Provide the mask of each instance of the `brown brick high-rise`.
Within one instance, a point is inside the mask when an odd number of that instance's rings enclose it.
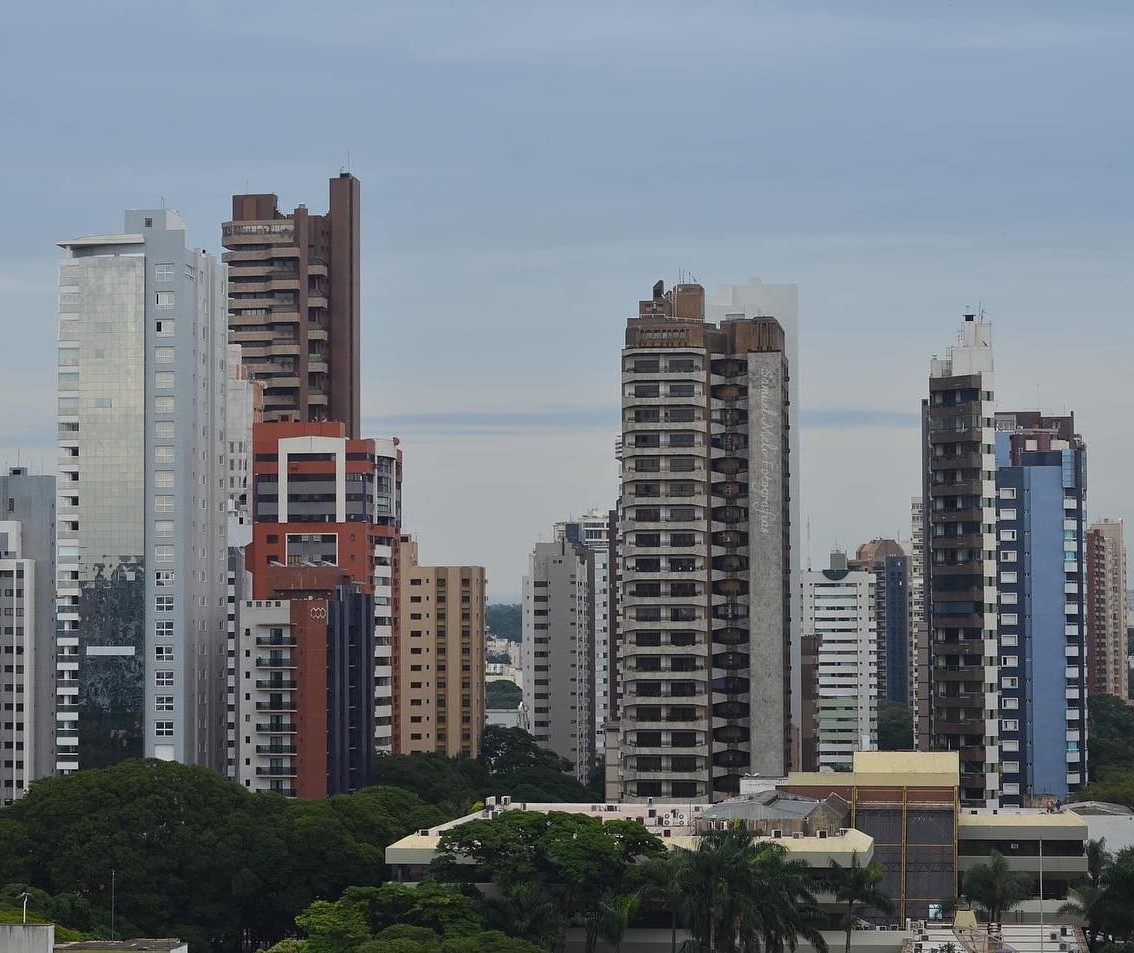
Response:
[[[351,440],[359,436],[360,396],[360,182],[346,172],[330,181],[330,207],[326,215],[312,215],[303,204],[290,214],[279,213],[277,196],[270,194],[233,195],[233,219],[222,226],[223,259],[229,266],[229,342],[242,345],[242,359],[252,377],[265,385],[264,421],[342,421]]]

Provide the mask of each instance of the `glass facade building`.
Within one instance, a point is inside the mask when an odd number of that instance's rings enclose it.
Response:
[[[56,771],[67,772],[144,755],[222,767],[224,744],[226,453],[224,429],[226,339],[224,274],[214,257],[185,247],[185,226],[177,212],[162,210],[126,212],[125,232],[60,242],[68,254],[59,271],[58,435],[60,456],[57,509],[57,656]]]

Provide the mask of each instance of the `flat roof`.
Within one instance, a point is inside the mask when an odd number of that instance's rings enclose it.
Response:
[[[893,752],[855,751],[853,755],[853,770],[849,772],[791,772],[786,781],[787,786],[848,786],[871,787],[902,786],[907,787],[958,787],[960,782],[959,752]]]
[[[98,246],[133,244],[145,244],[145,236],[138,234],[112,234],[108,235],[94,235],[56,242],[57,246],[65,249]]]
[[[984,830],[993,831],[997,829],[1010,828],[1016,833],[1032,833],[1049,838],[1061,837],[1065,839],[1085,839],[1087,835],[1087,824],[1085,820],[1072,812],[1062,813],[1051,813],[1041,810],[1017,809],[1001,809],[993,813],[992,809],[962,809],[958,818],[958,833],[960,837],[972,837]]]

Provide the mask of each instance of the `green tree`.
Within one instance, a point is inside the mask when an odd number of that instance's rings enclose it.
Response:
[[[881,699],[878,704],[878,749],[884,751],[908,751],[914,749],[913,718],[910,708],[906,705]]]
[[[501,638],[520,643],[522,634],[522,608],[520,604],[496,603],[489,603],[486,608],[486,624],[493,634]]]
[[[369,939],[371,934],[361,909],[355,904],[317,900],[298,916],[295,922],[307,935],[307,953],[351,953],[365,940]]]
[[[663,854],[649,857],[632,871],[639,893],[645,903],[658,905],[669,915],[671,935],[671,953],[677,953],[677,933],[679,913],[687,900],[690,859],[690,851],[683,848],[675,848]]]
[[[442,940],[441,953],[543,953],[544,948],[526,940],[510,936],[498,931],[485,931],[466,937],[446,937]]]
[[[485,683],[485,708],[490,709],[498,709],[513,710],[519,707],[522,700],[522,689],[512,681],[504,679],[495,679]]]
[[[544,948],[552,946],[562,936],[565,926],[563,916],[553,897],[539,884],[520,882],[504,888],[495,895],[483,897],[481,909],[486,925],[499,932],[523,939]]]
[[[1105,839],[1087,841],[1086,853],[1088,868],[1088,881],[1069,889],[1069,900],[1059,908],[1059,914],[1074,916],[1082,920],[1084,935],[1091,953],[1095,953],[1103,936],[1109,932],[1110,912],[1109,907],[1114,896],[1108,888],[1108,874],[1113,860],[1105,848]]]
[[[863,913],[872,909],[888,915],[892,910],[892,902],[879,888],[885,873],[882,865],[874,861],[863,866],[856,850],[851,857],[851,865],[844,867],[836,861],[831,861],[831,882],[837,901],[842,904],[846,939],[845,944],[846,953],[850,953],[852,932],[857,921]]]
[[[600,937],[616,950],[620,949],[622,940],[637,909],[641,898],[634,893],[620,895],[608,891],[600,897],[596,903],[583,911],[578,922],[585,928],[585,953],[595,953]]]
[[[1005,913],[1031,895],[1032,887],[1030,879],[1022,874],[1012,871],[1003,855],[993,849],[987,863],[974,866],[963,875],[962,890],[969,899],[983,910],[990,922],[1000,922]]]

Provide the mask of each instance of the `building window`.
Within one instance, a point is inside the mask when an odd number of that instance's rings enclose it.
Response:
[[[173,439],[174,435],[174,425],[172,421],[157,421],[155,424],[155,437],[159,439]]]
[[[155,586],[158,588],[168,588],[174,585],[175,576],[173,571],[160,570],[155,572]]]
[[[154,524],[154,531],[155,537],[162,538],[168,538],[174,536],[174,522],[171,520],[157,520]]]
[[[154,277],[155,281],[173,281],[175,277],[175,265],[172,263],[157,263],[154,268]]]
[[[161,688],[172,688],[174,684],[174,672],[167,670],[160,670],[155,673],[155,679],[156,687]]]
[[[171,470],[160,470],[155,472],[154,479],[154,483],[155,487],[165,489],[174,487],[174,472]]]
[[[160,595],[155,597],[155,611],[172,611],[174,608],[174,597],[171,595]]]
[[[159,545],[155,547],[154,556],[155,562],[162,563],[170,563],[174,561],[174,547],[166,545]]]
[[[171,396],[159,396],[154,398],[154,412],[160,414],[170,414],[174,412],[174,398]]]
[[[156,322],[156,332],[158,336],[173,336],[175,331],[174,321],[171,319],[161,319]]]
[[[155,735],[158,737],[173,737],[173,721],[157,721],[155,724]]]
[[[173,645],[157,645],[155,648],[155,660],[159,662],[172,662],[173,658]]]
[[[157,308],[161,310],[173,310],[175,303],[175,299],[174,292],[170,291],[160,291],[155,293],[155,303]]]
[[[1015,500],[1017,497],[1017,492],[1015,487],[1003,487],[999,489],[999,498],[1005,500]]]
[[[174,372],[170,371],[160,371],[155,373],[155,387],[159,389],[170,390],[174,389]]]
[[[155,636],[158,638],[172,638],[174,633],[174,625],[172,620],[158,620],[155,624]]]
[[[170,446],[159,446],[155,448],[155,457],[154,462],[158,465],[174,465],[174,447]]]
[[[155,702],[155,710],[158,712],[173,712],[173,695],[157,695]]]
[[[169,495],[159,495],[155,497],[155,511],[159,513],[169,513],[174,511],[174,497]]]

